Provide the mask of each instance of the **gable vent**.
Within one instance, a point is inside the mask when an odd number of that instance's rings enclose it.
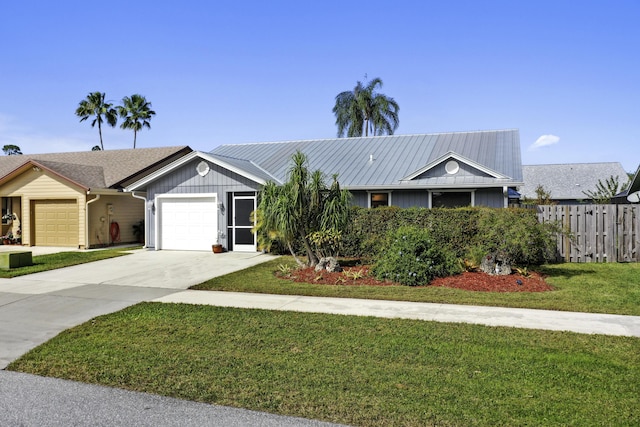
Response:
[[[445,170],[448,174],[452,175],[457,173],[458,172],[460,168],[458,162],[454,160],[449,160],[445,165]]]
[[[207,162],[203,161],[202,161],[197,165],[196,170],[199,175],[205,177],[203,176],[207,175],[210,170],[210,168]]]

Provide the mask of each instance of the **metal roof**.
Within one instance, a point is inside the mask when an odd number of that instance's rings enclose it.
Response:
[[[523,197],[533,199],[537,198],[535,191],[540,184],[553,200],[581,200],[589,198],[583,192],[596,191],[596,187],[599,181],[603,182],[612,176],[618,176],[620,185],[624,185],[627,181],[627,173],[619,162],[608,162],[604,163],[583,163],[536,165],[523,165],[524,185],[519,190]]]
[[[283,182],[287,181],[287,172],[291,164],[291,157],[298,150],[307,155],[310,170],[322,170],[328,176],[338,173],[340,184],[345,188],[355,188],[468,187],[512,186],[522,184],[521,154],[518,129],[500,130],[365,137],[222,145],[211,151],[212,155],[250,161],[256,166]],[[426,173],[425,167],[434,166],[437,160],[446,161],[452,153],[459,162],[469,159],[469,166],[482,166],[475,177],[468,174],[432,176]]]

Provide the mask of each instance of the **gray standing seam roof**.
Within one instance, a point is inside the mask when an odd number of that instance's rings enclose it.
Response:
[[[212,155],[249,160],[263,170],[284,183],[287,179],[287,172],[291,164],[291,156],[298,150],[307,155],[311,171],[319,169],[329,176],[337,172],[341,186],[348,188],[382,188],[427,186],[468,187],[474,186],[485,187],[500,185],[520,185],[522,181],[519,134],[518,130],[500,130],[445,133],[309,140],[263,143],[235,144],[222,145],[211,151]],[[454,175],[445,177],[427,178],[422,177],[409,182],[401,180],[450,152],[454,153],[508,178],[500,179],[485,176],[475,177]]]

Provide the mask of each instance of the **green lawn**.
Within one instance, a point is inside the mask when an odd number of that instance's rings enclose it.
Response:
[[[90,251],[83,251],[63,252],[52,254],[42,255],[33,257],[33,265],[29,266],[4,270],[0,270],[0,278],[8,278],[31,274],[56,269],[120,256],[127,255],[126,251],[138,248],[138,247],[129,247]],[[23,248],[19,250],[29,250]]]
[[[476,292],[443,288],[394,286],[380,287],[356,286],[333,286],[309,283],[307,284],[295,283],[275,277],[274,273],[280,264],[295,265],[289,257],[283,257],[236,273],[212,279],[202,284],[192,287],[192,289],[266,293],[375,299],[512,307],[615,314],[640,315],[640,264],[636,263],[623,264],[611,263],[558,264],[545,266],[537,269],[548,276],[547,281],[555,287],[555,291],[539,293],[498,293]]]
[[[317,314],[250,310],[173,304],[145,303],[99,318],[64,332],[10,365],[10,369],[200,401],[362,426],[468,426],[525,425],[640,426],[640,339],[470,325]]]

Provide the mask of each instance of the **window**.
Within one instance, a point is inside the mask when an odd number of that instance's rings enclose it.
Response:
[[[2,224],[10,224],[12,219],[13,219],[12,203],[12,199],[9,197],[2,197]]]
[[[390,194],[388,193],[370,193],[370,207],[372,208],[376,208],[382,206],[389,206],[390,204]]]
[[[432,192],[432,208],[442,207],[452,208],[459,207],[472,206],[472,192]]]

